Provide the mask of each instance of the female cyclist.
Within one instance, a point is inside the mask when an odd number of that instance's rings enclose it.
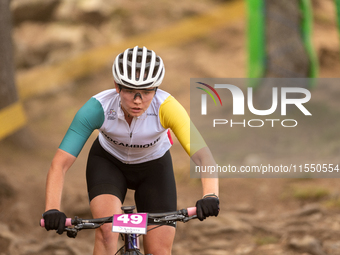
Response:
[[[64,213],[60,211],[60,207],[65,174],[74,162],[88,138],[95,129],[99,129],[99,136],[93,144],[89,153],[86,172],[87,185],[91,211],[95,219],[121,213],[121,207],[128,189],[135,189],[135,201],[138,212],[146,212],[153,213],[173,211],[177,209],[177,197],[171,157],[169,152],[172,142],[169,131],[171,129],[194,162],[200,166],[209,166],[216,165],[210,151],[198,133],[190,128],[190,119],[183,107],[168,93],[157,88],[164,78],[164,67],[162,59],[149,49],[136,47],[128,49],[117,56],[112,67],[115,89],[106,90],[92,97],[77,113],[55,155],[48,173],[46,185],[46,207],[43,215],[46,230],[55,229],[60,235],[63,231],[66,217]],[[175,234],[175,225],[166,225],[155,229],[143,237],[145,253],[160,255],[170,254]],[[203,198],[196,202],[198,219],[203,220],[209,216],[217,216],[219,211],[218,186],[218,178],[202,178]],[[103,255],[114,254],[117,250],[118,233],[112,233],[110,225],[106,224],[96,230],[94,251],[95,255]],[[197,138],[190,141],[190,132],[194,132]]]

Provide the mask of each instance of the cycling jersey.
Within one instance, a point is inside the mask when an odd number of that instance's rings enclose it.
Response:
[[[158,89],[148,109],[140,117],[134,117],[130,126],[125,119],[124,113],[120,105],[120,100],[119,93],[114,89],[110,89],[102,92],[94,96],[78,111],[67,132],[59,148],[77,157],[88,138],[95,129],[99,129],[99,141],[102,147],[108,152],[124,163],[135,164],[153,160],[162,157],[168,151],[172,144],[169,138],[169,128],[173,131],[183,147],[189,155],[193,155],[197,151],[206,146],[204,141],[191,123],[188,115],[180,103],[168,93],[162,90]],[[190,130],[192,141],[196,141],[190,143]]]

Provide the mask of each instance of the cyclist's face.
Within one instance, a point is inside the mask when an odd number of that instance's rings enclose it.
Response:
[[[153,98],[155,94],[155,90],[145,89],[139,89],[141,90],[126,88],[122,88],[121,91],[116,83],[116,90],[119,92],[122,106],[124,109],[128,114],[129,115],[133,117],[137,117],[143,114],[147,109],[150,105]]]

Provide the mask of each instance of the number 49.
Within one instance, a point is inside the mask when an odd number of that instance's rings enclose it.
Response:
[[[143,221],[143,217],[141,215],[137,215],[131,214],[133,215],[126,214],[122,214],[124,215],[120,215],[117,219],[119,221],[124,222],[122,223],[126,224],[131,221],[132,224],[136,224],[136,225],[141,223]]]

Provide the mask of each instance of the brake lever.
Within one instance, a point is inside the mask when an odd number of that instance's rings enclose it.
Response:
[[[73,227],[79,231],[83,229],[95,229],[100,227],[101,225],[102,227],[102,224],[94,223],[80,223],[82,224],[78,224]]]
[[[181,221],[184,223],[185,223],[192,219],[196,219],[197,217],[197,215],[192,215],[194,216],[186,217]]]
[[[79,230],[74,228],[65,228],[65,231],[67,231],[67,236],[70,238],[74,238],[76,237]]]
[[[173,221],[181,221],[186,218],[184,217],[186,216],[180,215],[169,215],[171,216],[167,216],[160,218],[151,218],[154,222],[158,222]]]

